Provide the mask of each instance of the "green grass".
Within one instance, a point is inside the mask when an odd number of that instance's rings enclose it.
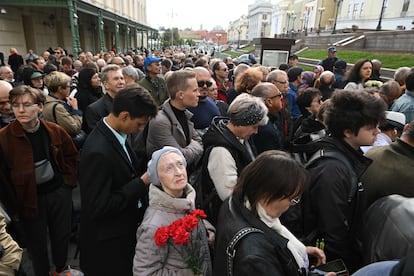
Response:
[[[414,63],[414,55],[410,54],[398,53],[370,52],[361,51],[345,50],[338,50],[337,55],[339,59],[345,60],[349,63],[354,63],[358,60],[362,58],[373,59],[379,59],[382,63],[382,67],[387,68],[396,69],[400,67],[407,66],[412,66]],[[327,55],[327,50],[308,49],[300,53],[298,57],[310,58],[319,60],[324,59]]]

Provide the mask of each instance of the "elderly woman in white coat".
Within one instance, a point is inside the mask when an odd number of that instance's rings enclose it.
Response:
[[[135,276],[142,275],[178,275],[183,276],[190,275],[194,275],[192,270],[188,266],[176,249],[172,248],[172,245],[167,243],[163,246],[157,246],[155,242],[154,235],[158,228],[164,226],[168,226],[176,220],[183,217],[191,212],[195,207],[195,191],[187,181],[186,161],[181,151],[174,147],[167,146],[153,153],[152,158],[148,164],[148,175],[151,181],[149,192],[149,206],[146,212],[142,223],[137,231],[137,242],[134,260],[133,272]],[[207,232],[205,225],[205,221],[200,221],[197,228],[192,233],[192,237],[196,238],[199,246],[200,270],[200,274],[204,276],[212,275],[211,262],[208,245]]]

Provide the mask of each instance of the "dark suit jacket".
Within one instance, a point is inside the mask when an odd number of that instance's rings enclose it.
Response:
[[[86,120],[87,126],[87,133],[89,133],[95,128],[98,121],[105,117],[111,112],[112,108],[113,101],[112,97],[108,94],[105,94],[105,95],[93,103],[88,106],[86,110],[84,120]]]
[[[79,179],[82,203],[80,245],[81,254],[80,265],[86,275],[132,275],[132,268],[136,242],[136,231],[147,205],[147,188],[135,171],[136,158],[132,150],[127,146],[132,163],[129,160],[119,142],[102,120],[97,123],[96,128],[90,133],[83,147],[80,160]]]

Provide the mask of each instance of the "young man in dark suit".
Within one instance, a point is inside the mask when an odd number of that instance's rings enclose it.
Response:
[[[137,85],[133,85],[121,90],[114,98],[111,113],[98,122],[95,129],[90,133],[84,145],[81,155],[79,177],[82,204],[80,246],[81,254],[80,265],[85,275],[132,275],[132,268],[136,242],[136,231],[144,213],[146,205],[149,180],[146,173],[141,176],[137,174],[137,158],[126,142],[127,135],[143,129],[149,118],[154,117],[157,113],[157,106],[149,92]]]

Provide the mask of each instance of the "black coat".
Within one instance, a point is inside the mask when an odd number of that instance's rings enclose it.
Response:
[[[95,127],[98,121],[105,117],[111,112],[112,108],[113,100],[111,96],[107,93],[96,101],[89,105],[86,110],[84,117],[84,122],[86,119],[87,128],[86,132],[91,132]]]
[[[252,137],[254,143],[257,150],[258,154],[268,150],[283,150],[284,148],[283,142],[284,136],[282,130],[278,128],[277,122],[277,118],[269,113],[268,115],[269,119],[268,123],[264,126],[260,126],[257,134]]]
[[[81,218],[80,250],[80,265],[85,274],[90,276],[99,275],[132,275],[132,268],[136,242],[136,230],[143,217],[147,201],[147,188],[135,171],[136,158],[132,150],[128,149],[132,164],[117,139],[101,119],[89,135],[83,147],[80,160],[79,179],[82,205]]]
[[[364,157],[362,151],[355,150],[344,141],[330,137],[323,137],[320,142],[320,147],[326,150],[339,152],[346,157],[353,168],[354,174],[350,171],[343,161],[338,159],[326,158],[322,158],[317,161],[309,168],[311,176],[311,183],[309,191],[309,198],[304,197],[304,205],[306,201],[310,204],[306,206],[312,210],[314,216],[313,220],[320,238],[324,238],[327,261],[342,258],[350,271],[353,272],[361,266],[361,250],[358,241],[361,229],[363,206],[363,190],[360,189],[355,191],[350,202],[348,200],[352,187],[357,184],[352,182],[353,178],[357,182],[373,160]],[[312,221],[307,214],[304,221]],[[306,226],[309,229],[314,227]]]
[[[283,237],[275,231],[268,227],[259,219],[255,216],[242,204],[241,200],[233,195],[223,203],[218,220],[218,225],[216,235],[216,250],[213,275],[218,276],[227,275],[227,261],[226,248],[236,233],[244,227],[253,227],[263,231],[265,233],[250,233],[240,240],[236,248],[236,253],[233,262],[233,275],[237,276],[250,275],[265,275],[286,276],[305,275],[305,272],[300,271],[292,254],[287,247],[288,240]]]

